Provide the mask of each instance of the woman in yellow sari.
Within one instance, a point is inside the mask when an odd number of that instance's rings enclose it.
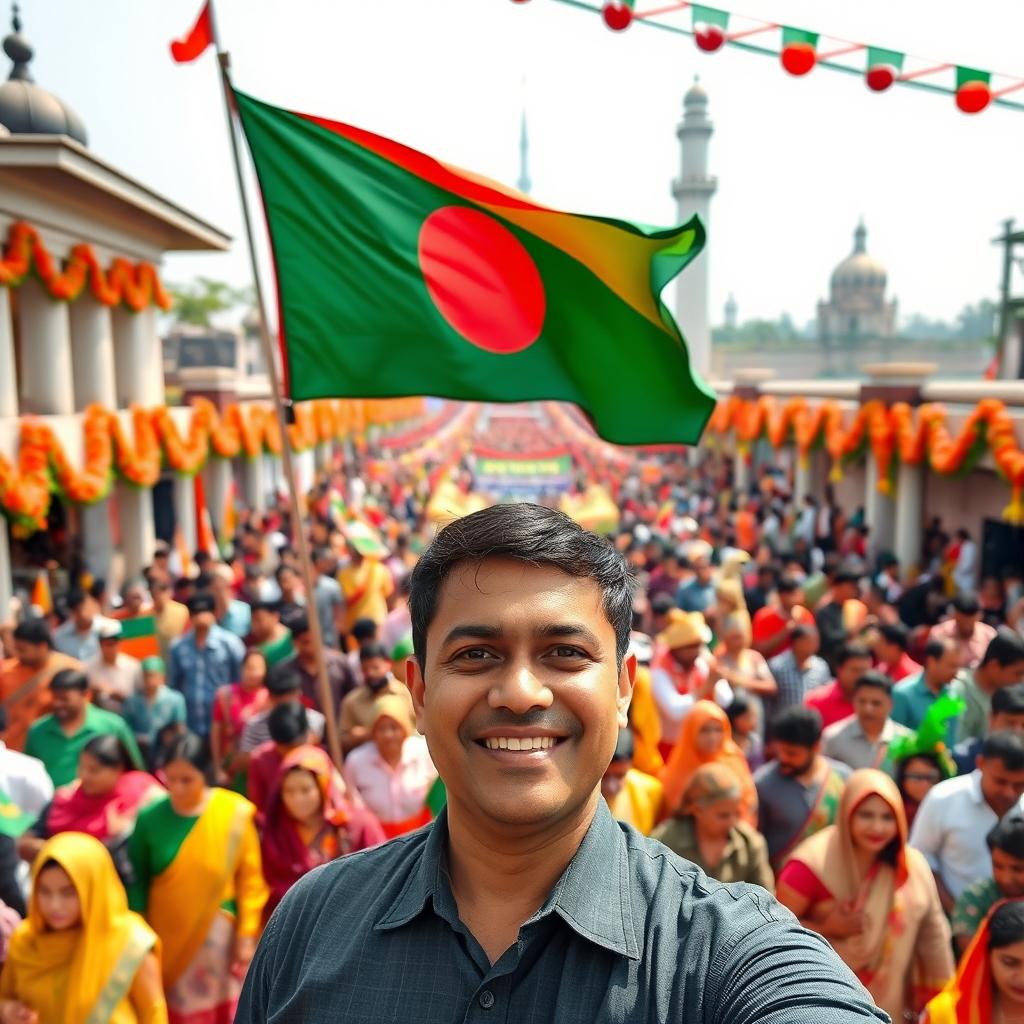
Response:
[[[160,973],[160,943],[151,928],[138,915],[129,911],[123,888],[107,850],[100,841],[83,833],[64,832],[45,842],[34,864],[28,916],[14,931],[0,981],[0,1021],[9,1024],[164,1024],[168,1020]]]
[[[1024,1019],[1024,900],[1007,900],[995,905],[975,935],[961,961],[955,977],[940,994],[930,1001],[921,1019],[923,1024],[1007,1024]]]
[[[171,1024],[230,1024],[244,975],[254,952],[268,890],[262,874],[259,839],[254,825],[254,805],[234,792],[209,786],[211,766],[202,741],[191,734],[172,742],[163,768],[169,795],[141,811],[128,849],[136,877],[128,892],[132,908],[144,914],[163,944],[163,975]]]
[[[871,768],[852,773],[840,800],[836,822],[799,844],[777,877],[776,897],[809,928],[824,936],[894,1022],[902,1022],[923,1008],[925,1001],[948,981],[954,970],[949,926],[942,910],[932,872],[924,856],[907,845],[907,825],[898,788],[889,776]]]

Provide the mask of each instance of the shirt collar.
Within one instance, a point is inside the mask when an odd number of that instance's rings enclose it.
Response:
[[[626,840],[602,798],[589,828],[574,857],[553,888],[542,907],[524,926],[556,913],[580,936],[597,945],[633,960],[641,959],[633,922]],[[443,917],[445,908],[453,913],[454,902],[447,879],[447,812],[446,808],[432,826],[419,858],[399,895],[375,925],[375,930],[390,930],[406,925],[423,911],[428,899],[433,899],[435,908]]]

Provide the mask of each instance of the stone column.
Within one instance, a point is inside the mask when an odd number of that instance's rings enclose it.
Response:
[[[152,306],[137,313],[121,305],[112,312],[115,355],[115,376],[117,407],[126,408],[135,402],[149,408],[164,404],[162,353],[155,327],[155,318]]]
[[[129,579],[139,575],[152,561],[155,539],[153,509],[153,491],[148,488],[138,488],[122,481],[117,484],[116,498],[120,521],[125,577]]]
[[[264,468],[264,461],[261,455],[254,458],[242,457],[244,491],[246,504],[249,509],[255,512],[263,512],[266,508],[266,490]]]
[[[900,570],[903,575],[919,561],[923,532],[923,501],[924,475],[922,466],[897,465],[895,494],[890,497],[877,492],[878,467],[870,448],[867,462],[865,504],[866,518],[871,531],[868,538],[870,551],[875,555],[883,551],[893,551],[900,560]],[[916,407],[922,403],[921,392],[927,377],[938,368],[933,363],[882,363],[863,366],[869,380],[861,387],[860,401],[880,400],[890,405],[896,402],[905,402]]]
[[[191,556],[197,549],[198,543],[196,519],[195,483],[191,476],[175,473],[173,477],[173,499],[176,524],[180,529],[185,547]]]
[[[74,399],[70,336],[69,304],[52,299],[37,280],[30,278],[19,289],[20,342],[22,370],[20,388],[22,412],[40,415],[71,415],[74,411]]]
[[[775,370],[768,368],[744,368],[735,371],[733,394],[745,400],[756,401],[760,396],[762,383],[775,378]],[[748,446],[736,439],[734,459],[734,489],[737,494],[746,493],[754,482],[754,442]]]
[[[207,505],[214,528],[219,536],[222,532],[224,524],[224,512],[231,487],[231,464],[229,460],[212,455],[208,459],[203,471]]]
[[[17,417],[19,413],[18,407],[17,380],[14,346],[13,327],[11,312],[10,291],[7,287],[0,286],[0,419]]]
[[[111,570],[115,552],[110,519],[110,497],[93,504],[82,506],[80,512],[84,558],[88,571],[95,577],[111,581]]]
[[[329,470],[333,457],[334,441],[326,441],[318,444],[315,449],[315,470],[318,472]]]
[[[8,529],[6,518],[0,513],[0,616],[4,621],[8,618],[10,603],[13,592],[13,586],[10,557]]]
[[[113,328],[110,308],[98,302],[85,291],[69,306],[75,411],[82,411],[91,403],[99,403],[110,409],[117,408],[117,398],[115,385]]]

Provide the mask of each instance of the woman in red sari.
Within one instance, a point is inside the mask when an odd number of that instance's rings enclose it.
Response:
[[[1024,900],[1006,900],[996,904],[973,938],[961,961],[955,977],[944,990],[929,1002],[921,1018],[922,1024],[1007,1024],[1024,1019]]]
[[[262,840],[263,869],[271,894],[265,909],[267,917],[291,886],[308,871],[335,858],[385,842],[385,834],[375,816],[368,809],[351,805],[339,789],[332,763],[324,751],[314,746],[301,746],[290,752],[284,760],[274,784]]]

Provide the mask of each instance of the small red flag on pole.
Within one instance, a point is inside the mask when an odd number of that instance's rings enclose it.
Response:
[[[204,5],[196,21],[188,35],[170,44],[171,55],[175,62],[180,63],[191,62],[200,56],[213,42],[213,31],[209,1]]]

